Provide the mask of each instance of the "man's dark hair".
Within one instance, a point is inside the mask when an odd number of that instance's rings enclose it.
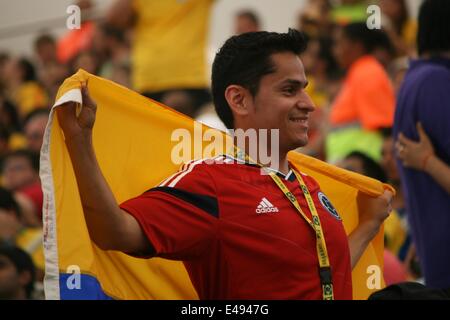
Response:
[[[21,214],[19,205],[18,204],[14,198],[12,192],[3,188],[4,187],[0,187],[0,209],[7,210],[7,211],[12,210],[20,221],[20,214]]]
[[[259,18],[256,13],[250,10],[241,10],[243,11],[239,11],[236,16],[239,17],[247,18],[248,19],[257,26],[261,25],[260,24],[260,22]]]
[[[346,38],[352,41],[361,43],[367,53],[372,53],[375,49],[380,48],[386,49],[389,51],[393,51],[393,47],[385,31],[381,29],[369,29],[365,23],[361,22],[354,22],[356,23],[351,23],[343,27],[343,32]]]
[[[419,24],[417,38],[419,56],[427,52],[433,54],[437,54],[441,52],[450,50],[450,23],[449,19],[450,15],[450,1],[446,0],[425,0],[422,4],[420,8],[418,22]]]
[[[2,172],[3,170],[3,166],[8,159],[13,158],[24,158],[28,160],[32,168],[35,172],[39,172],[39,164],[40,158],[39,160],[39,155],[29,150],[25,149],[20,149],[9,153],[5,155],[2,161]]]
[[[364,175],[378,180],[382,182],[387,182],[386,174],[385,173],[382,167],[375,161],[364,153],[357,151],[353,151],[345,157],[347,159],[351,158],[355,158],[360,159],[363,165]]]
[[[257,94],[261,78],[266,75],[275,72],[275,68],[271,60],[270,56],[275,53],[286,52],[291,52],[298,55],[306,49],[306,43],[302,34],[298,31],[293,29],[289,29],[288,33],[262,32],[252,32],[234,36],[228,39],[216,55],[212,68],[212,94],[217,114],[227,128],[234,128],[234,123],[233,116],[230,107],[225,98],[225,91],[228,86],[233,85],[239,85],[249,90],[254,97]]]
[[[26,272],[30,272],[30,279],[29,283],[25,287],[25,291],[27,299],[31,299],[33,294],[34,286],[36,275],[35,267],[31,258],[29,254],[23,250],[17,247],[5,244],[0,244],[0,256],[4,256],[8,258],[12,263],[15,267],[18,273]]]

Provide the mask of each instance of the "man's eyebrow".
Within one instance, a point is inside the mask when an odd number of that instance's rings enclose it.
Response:
[[[281,86],[284,85],[288,84],[296,86],[303,88],[306,88],[309,83],[306,79],[306,81],[302,81],[294,79],[287,79],[281,82]]]

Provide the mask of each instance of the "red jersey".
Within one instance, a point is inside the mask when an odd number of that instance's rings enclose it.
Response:
[[[183,261],[200,299],[322,299],[322,290],[319,275],[319,265],[316,248],[315,232],[285,196],[269,175],[263,175],[260,168],[254,165],[237,162],[229,157],[220,156],[212,161],[197,160],[184,165],[182,170],[165,180],[159,186],[121,204],[121,208],[133,215],[137,220],[155,249],[158,257]],[[335,299],[352,299],[351,266],[348,242],[341,219],[314,179],[302,173],[304,180],[312,196],[320,218],[327,246],[331,268]],[[281,173],[277,173],[297,199],[305,214],[311,218],[311,214],[298,182],[292,171],[285,176]]]

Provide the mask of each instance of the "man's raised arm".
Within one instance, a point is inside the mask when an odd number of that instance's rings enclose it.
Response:
[[[103,250],[117,250],[129,253],[152,255],[154,250],[135,218],[120,209],[113,194],[104,177],[98,164],[93,147],[92,138],[92,130],[95,122],[96,104],[90,97],[86,86],[82,86],[83,107],[78,117],[76,115],[76,103],[70,102],[56,109],[58,120],[64,134],[66,143],[76,178],[86,222],[91,239]]]

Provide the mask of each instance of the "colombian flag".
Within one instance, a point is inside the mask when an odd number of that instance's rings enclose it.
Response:
[[[174,130],[183,128],[191,132],[200,127],[201,131],[212,130],[173,110],[114,83],[81,70],[64,82],[60,88],[46,130],[41,155],[41,177],[44,194],[43,218],[44,222],[44,244],[46,265],[45,288],[46,299],[198,299],[183,263],[156,258],[146,260],[131,257],[119,252],[101,250],[90,240],[84,217],[73,169],[55,113],[55,108],[69,101],[81,102],[81,83],[88,81],[89,92],[97,104],[97,116],[93,134],[94,148],[102,171],[119,204],[154,186],[179,169],[179,165],[171,162],[171,153],[177,142],[171,139]],[[317,180],[342,217],[347,235],[356,227],[358,219],[357,197],[361,192],[378,197],[387,186],[378,181],[346,171],[298,153],[291,152],[289,156],[292,163]],[[353,271],[353,295],[355,299],[364,299],[379,287],[369,279],[383,269],[383,235],[381,231],[370,245]],[[204,155],[192,153],[192,158]],[[381,275],[381,286],[385,286]],[[224,139],[230,139],[223,132]]]

